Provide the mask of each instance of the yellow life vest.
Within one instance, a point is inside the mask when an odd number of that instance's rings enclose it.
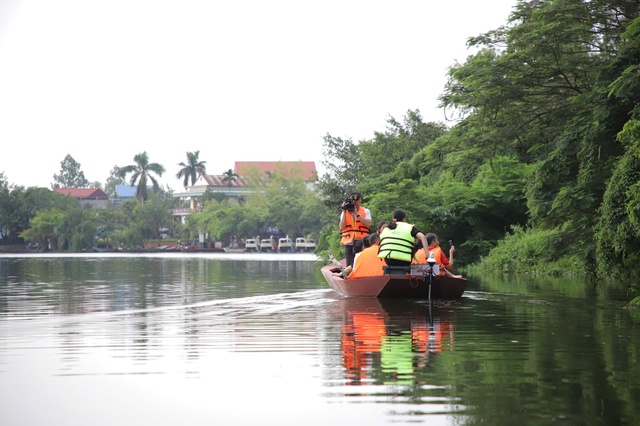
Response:
[[[403,222],[397,222],[397,225],[395,229],[391,229],[390,227],[386,227],[380,235],[380,244],[378,256],[380,258],[388,258],[407,262],[411,262],[412,256],[414,238],[411,234],[414,225]]]

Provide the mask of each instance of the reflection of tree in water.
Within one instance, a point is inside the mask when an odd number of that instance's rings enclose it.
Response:
[[[411,384],[414,380],[416,368],[422,368],[428,364],[430,355],[446,350],[453,351],[453,330],[448,318],[434,318],[430,325],[428,316],[409,314],[391,317],[382,310],[375,311],[367,310],[352,310],[347,313],[343,327],[341,343],[343,362],[346,372],[347,385],[365,385],[375,381],[381,381],[387,384]]]

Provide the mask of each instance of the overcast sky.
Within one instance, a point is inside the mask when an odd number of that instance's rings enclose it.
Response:
[[[473,53],[466,48],[466,38],[503,26],[517,0],[403,0],[385,1],[179,0],[0,0],[0,169],[12,184],[49,187],[67,153],[80,163],[87,180],[105,182],[112,167],[133,164],[133,156],[143,151],[167,169],[160,182],[179,191],[182,183],[175,178],[179,162],[186,161],[186,152],[200,150],[200,159],[207,161],[207,173],[220,174],[234,166],[234,161],[313,161],[321,168],[323,135],[329,134],[357,141],[373,137],[374,131],[383,131],[389,115],[400,120],[408,110],[419,109],[426,121],[445,122],[445,117],[436,100],[445,86],[447,68]]]

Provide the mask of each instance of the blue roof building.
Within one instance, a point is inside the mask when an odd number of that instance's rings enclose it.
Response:
[[[116,185],[114,191],[113,197],[122,199],[123,200],[135,198],[136,194],[137,186],[133,185]]]

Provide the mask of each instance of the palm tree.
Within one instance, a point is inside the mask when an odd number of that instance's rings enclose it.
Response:
[[[191,185],[194,185],[199,175],[204,175],[206,172],[206,167],[205,165],[206,161],[199,161],[199,150],[194,152],[187,152],[187,163],[181,162],[178,165],[182,167],[175,177],[179,179],[183,178],[183,186],[187,186],[191,179]]]
[[[157,180],[151,173],[154,173],[161,177],[165,170],[163,166],[157,163],[149,163],[148,153],[145,152],[138,154],[134,158],[134,162],[137,164],[126,166],[120,169],[120,173],[122,177],[125,177],[132,172],[130,183],[132,186],[137,184],[136,197],[140,199],[143,203],[148,198],[147,189],[147,183],[149,179],[152,183],[154,192],[158,191],[159,187]]]
[[[230,193],[230,189],[233,183],[237,181],[238,176],[235,172],[234,170],[230,169],[223,173],[224,177],[222,178],[222,182],[227,184],[229,193]]]

